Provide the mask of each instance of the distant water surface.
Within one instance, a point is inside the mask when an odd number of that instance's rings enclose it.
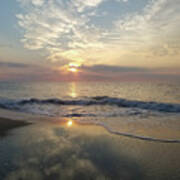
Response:
[[[24,83],[0,82],[0,97],[6,97],[14,99],[29,98],[38,98],[42,99],[53,98],[67,99],[76,98],[101,96],[105,96],[121,98],[132,100],[149,101],[163,102],[172,103],[180,103],[180,82],[33,82],[35,83],[30,82]]]

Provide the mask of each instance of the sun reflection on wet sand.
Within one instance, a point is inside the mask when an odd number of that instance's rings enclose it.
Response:
[[[80,125],[72,119],[70,118],[62,118],[58,119],[56,122],[55,120],[53,124],[58,124],[58,126],[63,128],[67,128],[77,125],[75,126]]]
[[[73,125],[73,121],[72,120],[68,120],[67,125],[69,127],[71,127]]]

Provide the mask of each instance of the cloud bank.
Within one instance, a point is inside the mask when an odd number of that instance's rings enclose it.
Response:
[[[40,65],[9,62],[0,62],[0,81],[16,81],[14,82],[21,81],[48,81],[52,82],[67,81],[112,81],[135,81],[160,80],[179,80],[180,74],[178,68],[169,69],[161,68],[154,69],[140,68],[131,66],[111,66],[102,64],[100,65],[91,65],[93,66],[81,65],[78,69],[78,73],[74,74],[71,72],[65,72],[58,66],[58,62],[56,63],[57,67],[52,66],[52,67]]]

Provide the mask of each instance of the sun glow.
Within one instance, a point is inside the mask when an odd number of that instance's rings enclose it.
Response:
[[[70,127],[71,127],[73,123],[72,120],[70,120],[67,122],[67,126]]]

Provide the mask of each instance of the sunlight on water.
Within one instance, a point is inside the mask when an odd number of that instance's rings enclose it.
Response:
[[[44,82],[36,83],[28,83],[0,83],[0,96],[6,98],[15,98],[19,99],[26,98],[37,98],[41,99],[54,98],[58,98],[63,99],[68,97],[73,98],[85,97],[94,96],[104,96],[120,98],[124,98],[129,100],[152,101],[161,102],[176,103],[180,103],[180,83],[164,82],[134,82],[130,83],[126,82],[57,82],[59,83],[52,82],[42,83]]]
[[[74,82],[73,82],[69,85],[69,89],[67,91],[69,92],[68,95],[73,98],[76,98],[78,96],[77,91],[76,83]]]

